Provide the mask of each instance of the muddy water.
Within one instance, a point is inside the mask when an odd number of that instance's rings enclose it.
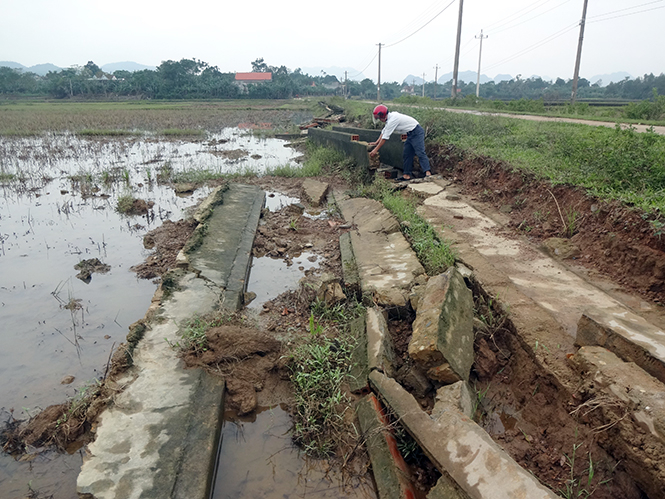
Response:
[[[259,410],[249,419],[240,419],[228,420],[224,423],[218,469],[212,499],[261,498],[269,499],[286,498],[376,498],[371,484],[365,481],[345,478],[330,470],[328,462],[306,459],[291,443],[290,433],[291,420],[287,412],[278,406]]]
[[[157,284],[136,278],[130,267],[143,261],[149,252],[142,247],[142,236],[166,219],[179,220],[186,210],[208,194],[208,189],[199,189],[190,197],[177,197],[172,189],[154,181],[165,164],[176,173],[194,169],[222,173],[248,170],[259,171],[291,162],[296,154],[280,140],[247,136],[237,129],[227,129],[204,140],[160,140],[156,138],[80,139],[72,135],[49,135],[38,138],[0,138],[0,174],[17,176],[22,180],[0,182],[0,375],[0,419],[7,420],[12,409],[15,418],[24,419],[49,405],[62,402],[102,376],[113,347],[124,341],[129,325],[144,316]],[[71,455],[40,454],[31,461],[19,462],[0,454],[0,496],[4,499],[24,498],[33,489],[55,499],[75,497],[75,481],[81,461],[79,451]],[[114,210],[119,196],[128,193],[156,204],[147,216],[121,216]],[[77,279],[74,264],[95,257],[112,268],[107,274],[93,274],[89,284]],[[73,384],[60,384],[64,376],[75,376]],[[71,174],[92,181],[72,182]]]

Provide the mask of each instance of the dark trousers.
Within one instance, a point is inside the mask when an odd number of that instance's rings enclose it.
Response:
[[[413,168],[413,160],[416,155],[419,158],[421,170],[425,172],[430,170],[430,164],[426,154],[424,141],[425,135],[424,129],[418,124],[412,131],[407,134],[407,138],[404,143],[403,156],[403,174],[411,176]]]

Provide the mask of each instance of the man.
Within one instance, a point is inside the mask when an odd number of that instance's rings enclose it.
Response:
[[[378,140],[369,144],[375,148],[369,153],[372,157],[376,156],[383,145],[390,137],[393,132],[407,135],[407,139],[404,143],[403,158],[403,175],[396,181],[406,181],[412,179],[413,160],[416,155],[418,156],[421,168],[426,176],[431,176],[430,166],[428,158],[426,154],[424,141],[425,133],[418,121],[411,117],[394,111],[389,112],[385,105],[379,105],[374,108],[373,113],[374,118],[386,123]]]

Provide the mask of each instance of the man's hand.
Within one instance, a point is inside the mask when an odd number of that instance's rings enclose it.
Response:
[[[376,149],[374,149],[368,154],[372,157],[376,156],[378,154],[378,150]]]

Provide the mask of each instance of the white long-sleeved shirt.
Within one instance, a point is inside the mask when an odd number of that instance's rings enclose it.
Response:
[[[388,140],[393,132],[396,132],[400,134],[405,134],[411,131],[419,124],[417,120],[407,115],[393,111],[390,111],[387,116],[386,124],[381,133],[381,138]]]

